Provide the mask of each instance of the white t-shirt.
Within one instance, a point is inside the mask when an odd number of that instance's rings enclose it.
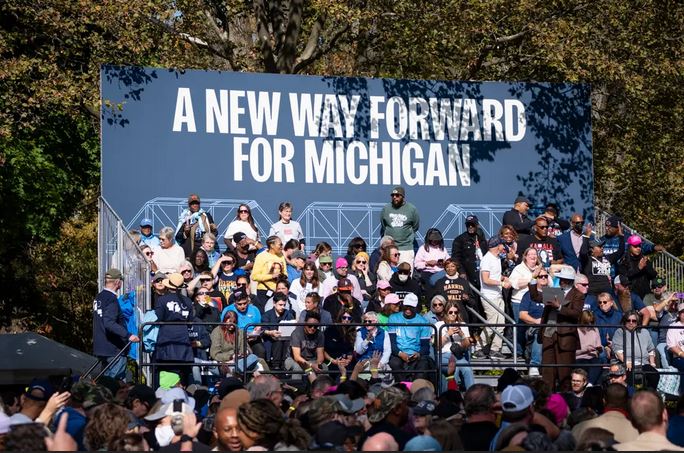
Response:
[[[480,264],[481,293],[487,298],[496,298],[501,297],[501,285],[491,286],[484,283],[482,279],[482,272],[489,271],[489,280],[501,281],[501,275],[502,271],[500,258],[488,251],[483,258]]]
[[[257,241],[258,237],[258,232],[253,229],[249,222],[240,220],[233,220],[229,225],[223,237],[232,241],[233,235],[238,232],[243,232],[248,238],[252,240]]]
[[[301,240],[304,237],[301,226],[297,221],[291,220],[290,222],[286,223],[279,221],[273,224],[270,229],[269,236],[277,235],[282,241],[283,245],[291,239]]]
[[[439,334],[443,335],[447,333],[448,329],[446,327],[441,330],[440,329],[445,323],[442,321],[438,321],[435,325],[436,330]],[[451,337],[447,342],[442,345],[442,352],[446,353],[447,352],[451,352],[451,348],[452,342]],[[468,327],[464,324],[458,324],[463,334],[464,338],[470,336]]]
[[[515,303],[521,303],[522,298],[529,290],[528,284],[532,277],[532,272],[525,263],[521,263],[514,268],[509,278],[510,281],[513,287],[513,293],[512,291],[511,301]]]

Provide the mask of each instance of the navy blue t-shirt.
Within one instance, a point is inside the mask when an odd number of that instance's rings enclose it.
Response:
[[[520,311],[526,311],[530,317],[536,319],[540,319],[542,316],[544,308],[544,302],[536,302],[531,299],[529,291],[525,293],[521,301]]]

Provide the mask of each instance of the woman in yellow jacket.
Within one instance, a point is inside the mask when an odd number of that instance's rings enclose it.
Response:
[[[283,245],[281,239],[277,236],[271,236],[266,239],[267,250],[257,255],[255,259],[251,275],[252,280],[257,282],[257,296],[263,307],[275,291],[277,281],[282,278],[287,278],[286,269],[286,261],[282,253]]]

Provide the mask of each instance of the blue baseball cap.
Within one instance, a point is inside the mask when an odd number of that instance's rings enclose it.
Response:
[[[153,225],[152,220],[148,218],[143,218],[145,219],[142,219],[139,225],[139,226],[144,227],[148,227],[146,226],[152,227]]]

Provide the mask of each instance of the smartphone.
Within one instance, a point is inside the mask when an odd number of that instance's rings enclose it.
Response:
[[[59,387],[58,388],[57,393],[61,393],[70,391],[73,384],[73,379],[69,376],[65,376],[62,380]]]
[[[675,297],[678,299],[684,299],[684,293],[680,292],[676,293],[675,292]]]

